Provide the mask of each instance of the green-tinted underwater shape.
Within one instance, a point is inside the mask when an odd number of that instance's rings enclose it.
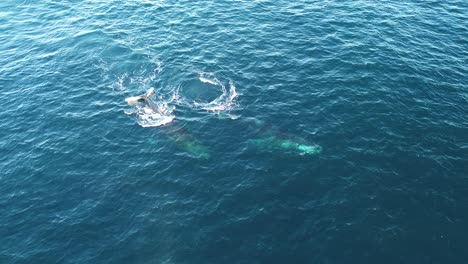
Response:
[[[296,142],[288,139],[283,139],[272,136],[268,137],[259,139],[252,139],[248,140],[249,143],[255,146],[262,151],[275,151],[280,150],[297,152],[302,155],[317,155],[322,151],[322,147],[318,145],[314,145],[302,144]]]
[[[208,150],[206,147],[198,142],[194,141],[186,141],[188,142],[183,142],[183,148],[186,152],[195,157],[205,159],[209,159],[210,157]]]

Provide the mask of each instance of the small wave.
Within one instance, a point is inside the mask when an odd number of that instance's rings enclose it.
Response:
[[[110,89],[120,91],[130,90],[135,87],[148,87],[153,83],[162,71],[162,63],[150,56],[142,55],[138,55],[136,59],[122,63],[113,61],[109,61],[99,58],[96,66],[101,70],[101,76],[105,79],[113,80],[113,83],[109,85]],[[126,69],[130,67],[130,71]]]

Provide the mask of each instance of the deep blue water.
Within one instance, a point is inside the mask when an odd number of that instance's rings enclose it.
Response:
[[[413,263],[468,263],[468,42],[468,2],[464,0],[367,1],[312,0],[205,1],[145,0],[117,1],[30,1],[2,0],[0,10],[0,263]],[[152,86],[156,93],[151,99],[162,113],[152,112],[142,104],[130,107],[124,99],[143,94]]]

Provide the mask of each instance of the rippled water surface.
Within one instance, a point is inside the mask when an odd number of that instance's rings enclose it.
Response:
[[[2,0],[0,8],[0,263],[413,263],[465,263],[468,259],[468,50],[468,2],[463,0],[393,1],[308,1],[263,0],[251,1],[208,0],[204,1],[141,0],[121,1],[30,1]],[[129,106],[124,99],[142,95],[152,87],[156,93],[149,98],[155,107],[140,102]]]

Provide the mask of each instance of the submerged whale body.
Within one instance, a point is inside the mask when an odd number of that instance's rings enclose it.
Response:
[[[299,143],[289,139],[285,139],[279,138],[275,136],[264,137],[266,138],[255,139],[251,139],[247,142],[254,146],[258,149],[262,151],[269,151],[267,152],[276,151],[284,151],[296,153],[302,155],[315,155],[319,154],[322,150],[321,146],[317,145],[312,145]]]
[[[264,137],[246,140],[248,144],[255,146],[258,150],[266,152],[279,152],[311,156],[319,154],[322,150],[321,146],[307,143],[304,139],[283,135],[279,135],[270,129],[266,128],[264,122],[254,119],[254,127],[261,127],[261,131],[265,132]],[[139,124],[145,127],[150,126],[157,126],[171,122],[176,117],[172,114],[172,110],[168,111],[167,105],[154,103],[150,98],[154,93],[154,89],[150,88],[144,95],[126,98],[125,101],[130,105],[134,105],[141,110],[143,105],[143,114],[139,115]],[[181,149],[190,155],[199,158],[207,159],[210,157],[208,149],[196,139],[182,126],[176,122],[169,129],[168,134],[170,139]],[[224,114],[219,117],[223,119],[227,117],[231,119],[237,119],[237,117]],[[142,122],[151,121],[155,120],[159,122],[154,125],[148,125]],[[295,140],[290,138],[295,138]]]
[[[172,109],[168,108],[167,105],[154,103],[151,98],[154,94],[154,88],[150,88],[144,95],[129,97],[124,100],[131,106],[136,106],[140,112],[137,112],[139,124],[144,127],[151,127],[163,125],[171,122],[175,117],[172,113]],[[169,137],[178,147],[191,156],[197,158],[208,159],[210,155],[207,147],[206,147],[192,136],[181,124],[176,122],[169,127],[166,130]]]
[[[188,154],[188,156],[201,159],[210,159],[210,153],[209,148],[205,145],[199,140],[193,136],[184,124],[176,121],[170,124],[172,125],[161,128],[169,138],[174,144],[177,148]]]
[[[191,135],[185,134],[179,134],[177,135],[171,136],[171,137],[179,148],[183,149],[186,153],[195,158],[207,159],[211,158],[207,147],[197,140],[193,139]]]
[[[286,154],[314,156],[320,154],[323,148],[319,145],[308,142],[306,139],[299,137],[295,135],[283,132],[269,123],[255,118],[251,118],[246,120],[249,125],[249,128],[254,130],[261,136],[254,138],[248,139],[247,144],[252,147],[261,152],[277,152]]]

